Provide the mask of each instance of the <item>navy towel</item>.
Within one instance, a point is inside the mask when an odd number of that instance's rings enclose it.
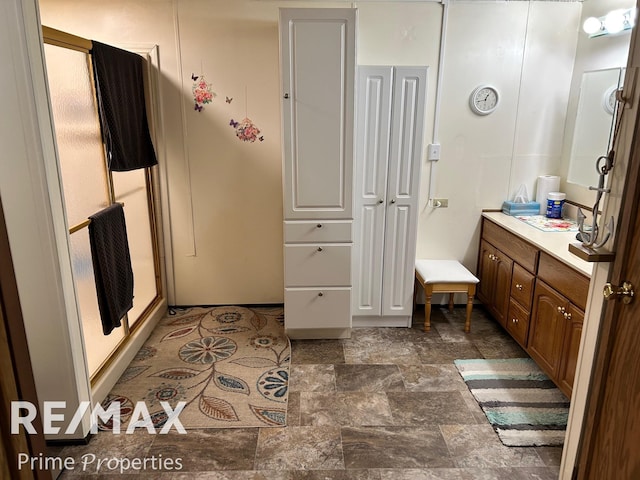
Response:
[[[133,275],[123,207],[120,203],[115,203],[91,216],[89,226],[89,236],[100,315],[104,334],[108,335],[115,328],[121,326],[121,320],[133,305]]]
[[[93,41],[92,58],[95,75],[99,111],[109,169],[113,171],[127,171],[156,165],[157,161],[149,131],[145,105],[143,75],[143,59],[139,55],[114,47]]]

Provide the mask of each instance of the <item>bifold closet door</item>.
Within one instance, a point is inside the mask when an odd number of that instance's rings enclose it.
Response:
[[[387,185],[387,174],[390,148],[393,66],[360,66],[358,70],[356,124],[355,182],[354,191],[356,213],[354,217],[354,228],[356,235],[354,246],[354,276],[353,315],[382,315],[382,283]]]
[[[383,315],[412,315],[415,256],[417,237],[417,228],[419,191],[424,129],[424,119],[427,73],[427,67],[397,67],[395,71],[393,99],[391,142],[387,186],[387,200],[383,276]]]
[[[427,67],[360,66],[358,70],[358,93],[356,119],[355,188],[354,192],[355,204],[354,284],[353,315],[365,317],[379,316],[410,317],[412,313],[413,281],[417,228],[417,215],[423,139]]]

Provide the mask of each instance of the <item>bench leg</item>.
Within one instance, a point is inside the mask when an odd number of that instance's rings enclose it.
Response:
[[[473,305],[473,301],[475,293],[476,286],[474,284],[469,286],[468,293],[468,297],[466,309],[466,320],[464,329],[465,333],[470,333],[471,318]]]
[[[430,331],[430,320],[431,310],[432,290],[432,286],[426,284],[424,288],[425,296],[425,310],[424,331],[426,332]]]
[[[453,312],[454,306],[454,293],[449,293],[449,301],[448,306],[449,312]]]

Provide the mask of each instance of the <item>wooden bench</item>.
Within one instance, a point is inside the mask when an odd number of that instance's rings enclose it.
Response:
[[[471,317],[476,286],[479,280],[459,262],[455,260],[443,260],[417,259],[415,265],[416,280],[424,290],[425,296],[425,317],[424,330],[429,332],[430,328],[431,300],[434,293],[449,293],[449,311],[453,309],[454,293],[467,293],[466,320],[464,330],[467,334],[470,330]],[[417,292],[417,289],[414,293],[414,305]]]

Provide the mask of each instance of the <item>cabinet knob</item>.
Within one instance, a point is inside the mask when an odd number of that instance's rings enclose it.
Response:
[[[497,260],[497,257],[494,255],[490,253],[489,255],[488,253],[488,258],[493,261]]]
[[[322,252],[323,250],[323,248],[322,247],[318,247],[317,250],[318,252]]]
[[[562,314],[565,314],[566,308],[562,306],[558,306],[557,309],[558,312]]]
[[[320,223],[315,226],[318,228],[322,228],[323,226],[324,225]]]
[[[523,289],[523,285],[521,284],[516,283],[515,288],[520,291],[524,290]]]
[[[380,204],[384,203],[384,199],[379,199],[378,202],[378,204]]]
[[[563,315],[566,320],[571,320],[572,316],[572,314],[570,313],[566,313],[566,311]]]
[[[289,99],[289,94],[287,93],[285,93],[284,96],[285,99]]]
[[[395,204],[396,203],[396,199],[392,199],[390,202],[391,204]]]
[[[322,297],[324,295],[323,292],[319,292],[318,295],[318,297]]]
[[[519,320],[517,318],[513,318],[512,321],[513,324],[518,324]]]

